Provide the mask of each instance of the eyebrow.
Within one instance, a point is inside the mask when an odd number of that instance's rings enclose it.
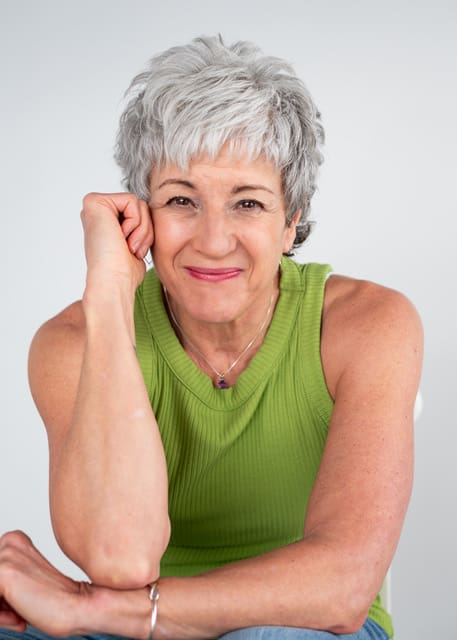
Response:
[[[196,188],[192,183],[186,180],[180,179],[171,178],[163,181],[158,187],[158,189],[159,189],[169,184],[176,184],[188,187],[195,190]]]
[[[262,185],[255,185],[257,184],[252,185],[248,184],[249,185],[243,185],[237,186],[232,189],[232,194],[237,194],[244,191],[257,190],[263,190],[275,195],[275,193],[270,189]]]
[[[276,194],[270,189],[263,185],[253,184],[249,184],[245,185],[239,185],[232,188],[231,193],[234,195],[238,194],[244,191],[261,190],[266,191],[274,195]],[[187,180],[174,178],[170,178],[163,181],[158,187],[158,189],[170,184],[179,185],[185,186],[193,190],[197,190],[197,188],[194,184]]]

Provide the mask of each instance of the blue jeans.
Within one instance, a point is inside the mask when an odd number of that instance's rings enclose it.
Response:
[[[268,626],[252,627],[236,630],[223,635],[220,640],[330,640],[337,638],[344,640],[389,640],[388,636],[382,628],[368,618],[362,628],[354,634],[337,635],[329,632],[289,627],[282,627]],[[25,633],[17,633],[0,628],[0,640],[51,640],[52,637],[32,627],[28,627]],[[95,634],[93,635],[68,638],[65,640],[79,640],[83,638],[87,640],[126,640],[117,636]]]
[[[277,627],[273,626],[251,627],[230,632],[222,636],[220,640],[331,640],[337,638],[347,640],[389,640],[387,633],[376,623],[370,619],[367,619],[364,625],[358,632],[351,634],[338,635],[328,632],[309,629],[303,629],[291,627]]]

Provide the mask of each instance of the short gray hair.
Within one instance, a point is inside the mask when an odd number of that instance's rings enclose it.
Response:
[[[142,199],[149,200],[149,181],[152,168],[169,162],[185,169],[191,160],[204,153],[215,159],[225,142],[235,153],[247,153],[252,160],[262,155],[271,160],[281,173],[286,209],[286,219],[289,225],[298,209],[302,210],[294,243],[297,248],[310,233],[309,211],[311,198],[315,191],[318,168],[322,161],[321,147],[324,141],[324,132],[318,111],[308,91],[291,66],[282,59],[263,55],[257,46],[242,40],[228,47],[220,36],[195,38],[190,44],[171,48],[153,57],[145,70],[134,78],[126,93],[127,105],[121,117],[114,157],[123,171],[123,185]]]

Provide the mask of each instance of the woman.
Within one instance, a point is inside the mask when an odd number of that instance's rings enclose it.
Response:
[[[64,552],[86,572],[92,583],[78,583],[62,575],[43,558],[22,531],[5,534],[0,543],[1,638],[24,636],[26,622],[32,637],[107,634],[137,638],[287,638],[324,640],[335,635],[361,640],[392,636],[391,620],[376,598],[397,544],[410,493],[412,474],[412,413],[421,367],[422,331],[415,310],[402,295],[376,285],[331,274],[328,265],[298,265],[286,256],[306,238],[323,133],[317,110],[302,83],[284,61],[263,56],[249,42],[227,47],[220,38],[201,38],[152,58],[148,69],[133,80],[118,137],[116,157],[124,173],[128,193],[87,195],[82,208],[88,279],[83,299],[46,323],[35,336],[30,353],[30,385],[49,437],[51,516],[56,537]],[[151,246],[155,267],[145,275],[143,260]]]

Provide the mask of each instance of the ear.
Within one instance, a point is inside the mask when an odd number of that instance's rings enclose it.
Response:
[[[287,253],[291,250],[293,243],[295,239],[296,231],[296,227],[300,219],[302,213],[302,209],[298,209],[291,222],[286,224],[283,241],[283,247],[282,252]]]

